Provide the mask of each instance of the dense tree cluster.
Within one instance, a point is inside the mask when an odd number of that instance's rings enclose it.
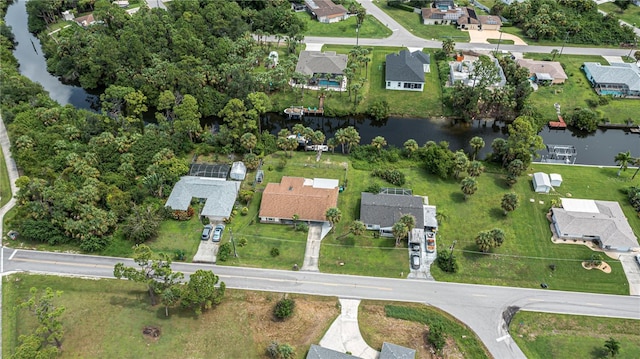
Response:
[[[494,9],[494,12],[499,12],[515,24],[523,29],[528,37],[538,40],[555,40],[560,41],[565,40],[570,43],[583,44],[603,44],[618,45],[622,43],[634,44],[635,35],[630,26],[621,26],[616,17],[611,14],[603,15],[598,12],[597,5],[594,1],[576,0],[528,0],[523,2],[515,1],[506,6],[499,5],[500,9]]]

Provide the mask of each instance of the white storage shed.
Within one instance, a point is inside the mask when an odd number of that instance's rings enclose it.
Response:
[[[557,187],[561,186],[562,182],[562,176],[559,174],[553,173],[549,175],[551,184],[551,186],[556,187]]]
[[[234,180],[244,181],[246,175],[247,169],[244,163],[240,161],[236,161],[238,162],[233,162],[232,167],[230,173],[230,178]]]
[[[537,172],[533,174],[533,187],[535,192],[540,193],[549,193],[552,187],[550,178],[548,174],[541,172]]]

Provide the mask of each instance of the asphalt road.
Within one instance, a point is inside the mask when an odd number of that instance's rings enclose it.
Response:
[[[174,263],[173,268],[188,275],[198,269],[213,270],[229,288],[265,291],[299,293],[347,298],[370,299],[424,303],[443,309],[456,317],[475,331],[495,358],[525,358],[523,354],[508,334],[505,318],[509,318],[515,308],[532,311],[640,319],[640,297],[542,290],[413,280],[326,274],[313,272],[303,272],[220,266],[200,264]],[[25,271],[61,275],[111,278],[114,264],[120,261],[133,266],[131,259],[19,250],[4,248],[5,271]]]

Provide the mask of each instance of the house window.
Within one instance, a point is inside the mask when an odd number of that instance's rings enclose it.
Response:
[[[391,86],[391,82],[387,82],[387,87],[390,87]]]
[[[422,88],[422,84],[416,84],[416,88],[415,86],[416,89],[421,89]]]
[[[399,82],[398,82],[397,86],[400,87],[401,87],[401,84],[403,83]]]

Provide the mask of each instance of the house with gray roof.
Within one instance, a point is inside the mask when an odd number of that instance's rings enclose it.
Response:
[[[566,240],[586,240],[591,241],[602,249],[626,252],[640,248],[637,239],[624,214],[618,202],[567,198],[561,198],[562,208],[552,208],[552,221],[554,229],[558,238]]]
[[[430,55],[420,51],[411,52],[407,50],[402,50],[398,54],[394,53],[386,55],[385,75],[386,87],[387,90],[423,91],[425,80],[425,73],[430,72]]]
[[[164,206],[176,210],[187,210],[190,205],[193,197],[205,202],[200,215],[216,222],[229,218],[233,209],[241,183],[236,181],[227,181],[223,179],[188,176],[183,176],[175,185]]]
[[[348,354],[344,353],[317,345],[312,344],[307,354],[306,359],[359,359],[361,358]]]
[[[385,342],[384,341],[382,348],[379,359],[414,359],[416,354],[416,350],[397,345]]]
[[[301,51],[295,71],[308,76],[310,85],[330,86],[334,85],[338,87],[342,84],[338,79],[342,77],[348,61],[347,55],[343,54],[337,54],[331,51],[324,52],[316,51]]]
[[[594,89],[599,95],[610,95],[618,97],[626,97],[631,96],[636,97],[640,96],[640,70],[636,64],[632,63],[613,63],[608,66],[593,62],[585,62],[581,68]]]
[[[393,236],[391,228],[404,214],[412,214],[416,220],[416,228],[427,229],[427,221],[431,224],[433,220],[425,221],[425,215],[430,213],[431,209],[425,209],[424,197],[411,195],[403,194],[391,194],[383,193],[375,194],[367,192],[361,192],[360,220],[366,225],[367,230],[378,230],[381,236]],[[435,216],[435,210],[433,212]]]

